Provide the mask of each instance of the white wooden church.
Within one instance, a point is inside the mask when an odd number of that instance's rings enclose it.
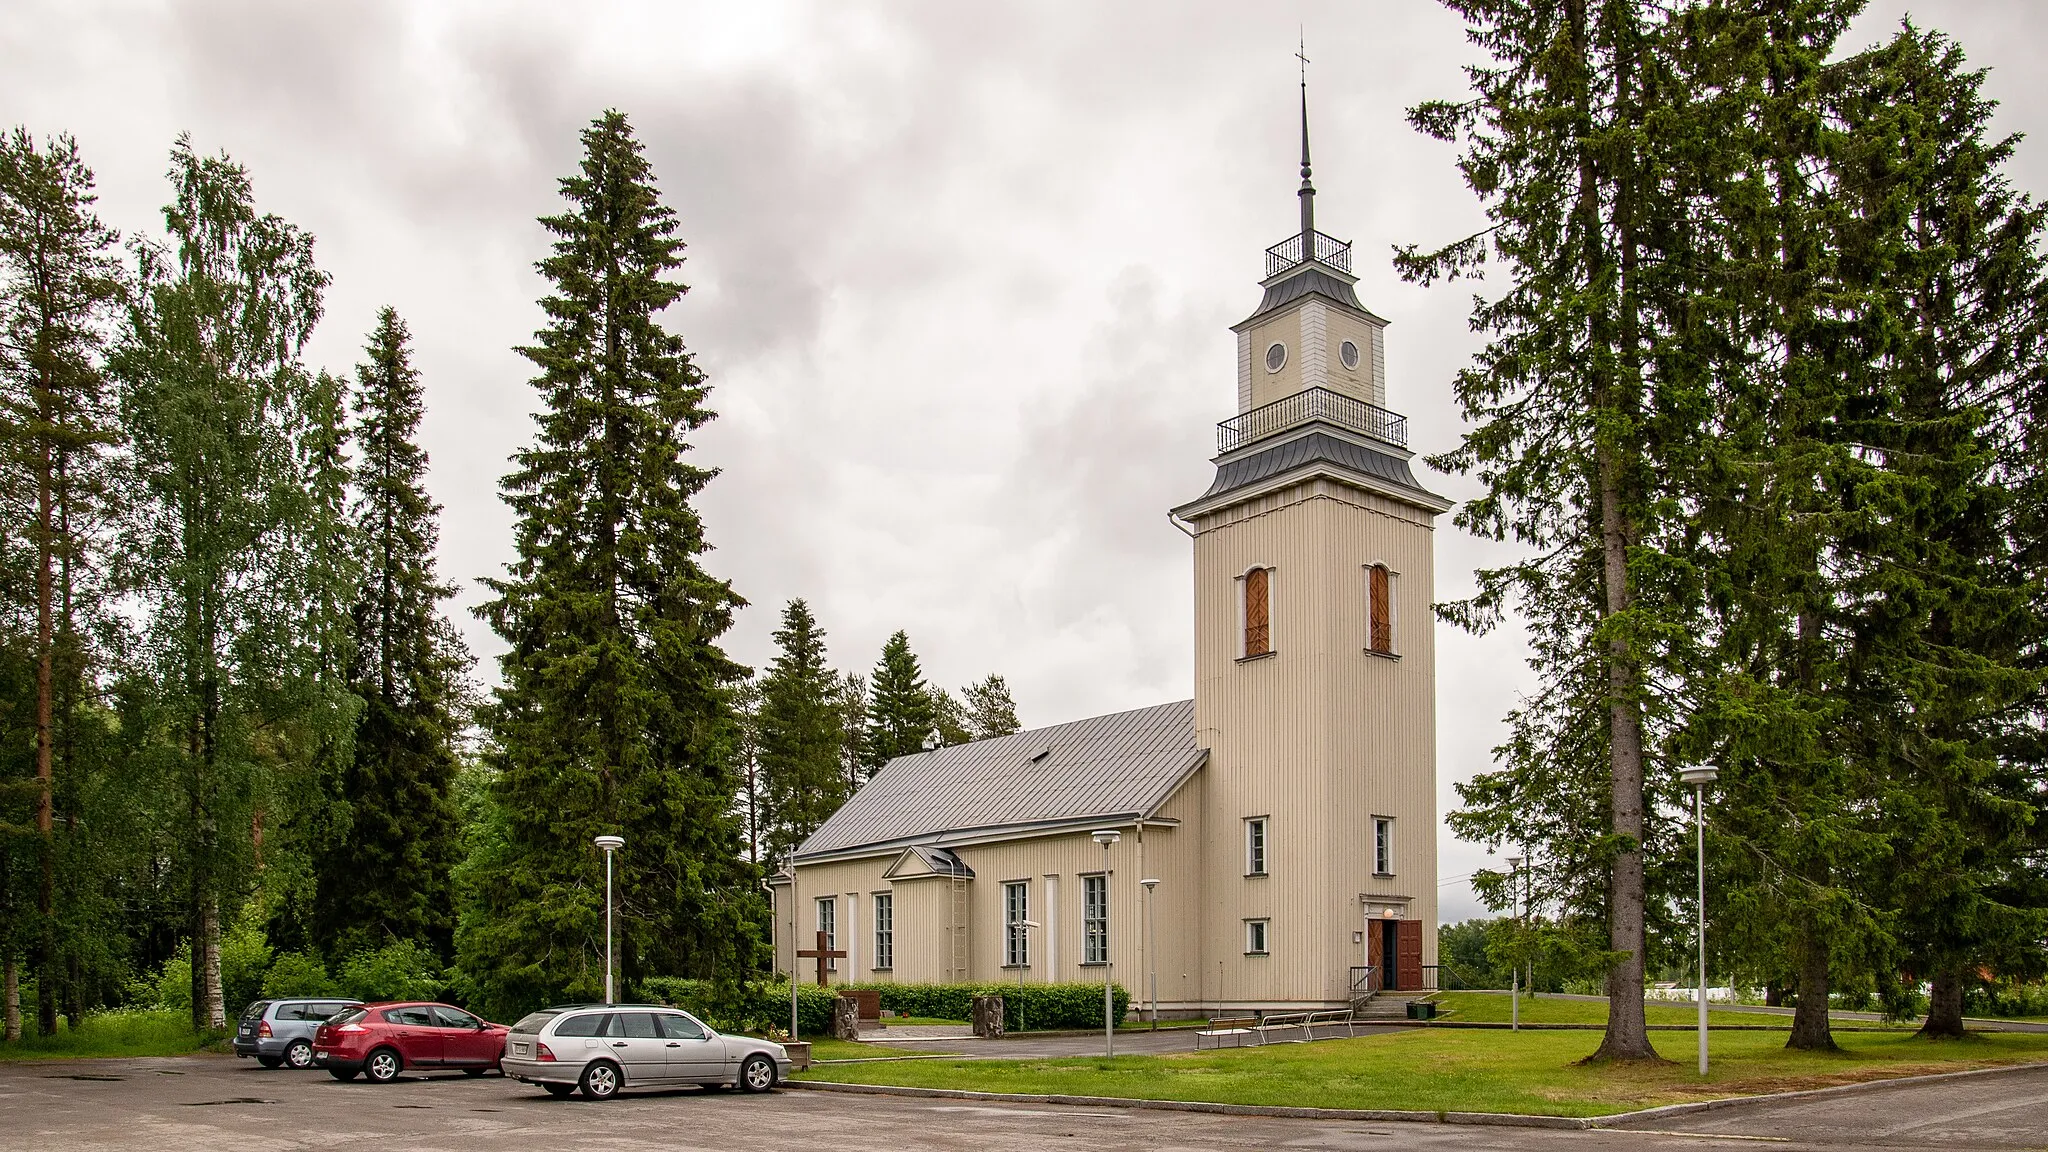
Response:
[[[1387,408],[1383,321],[1356,299],[1350,245],[1316,231],[1304,105],[1300,231],[1265,251],[1264,298],[1236,327],[1237,414],[1219,425],[1215,482],[1171,513],[1192,537],[1195,657],[1194,697],[899,758],[888,764],[801,845],[774,884],[778,968],[809,977],[814,962],[796,957],[825,933],[833,982],[1116,981],[1147,1003],[1154,975],[1160,1010],[1169,1017],[1236,1009],[1345,1006],[1364,988],[1417,989],[1436,962],[1435,684],[1432,622],[1434,518],[1452,504],[1420,486],[1411,471],[1405,419]]]

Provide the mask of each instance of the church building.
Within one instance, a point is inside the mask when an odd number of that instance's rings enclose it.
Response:
[[[900,757],[885,766],[799,847],[774,885],[777,968],[807,976],[822,932],[834,982],[1038,982],[1114,980],[1130,989],[1135,1010],[1157,999],[1162,1015],[1346,1006],[1375,991],[1423,988],[1433,973],[1437,948],[1433,571],[1433,520],[1452,503],[1422,488],[1411,471],[1405,418],[1388,409],[1383,321],[1357,300],[1349,245],[1316,230],[1305,103],[1298,232],[1266,250],[1262,300],[1236,332],[1236,414],[1219,425],[1214,483],[1171,513],[1192,541],[1195,659],[1193,698]]]

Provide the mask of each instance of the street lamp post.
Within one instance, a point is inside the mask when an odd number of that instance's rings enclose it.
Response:
[[[621,836],[607,834],[595,837],[593,843],[604,851],[606,867],[605,914],[606,955],[605,1000],[607,1004],[616,1003],[614,980],[613,872],[613,855],[615,851],[623,848],[625,841]]]
[[[1146,949],[1150,1007],[1150,1030],[1157,1031],[1157,987],[1156,931],[1153,910],[1155,889],[1162,882],[1157,878],[1144,878],[1140,882],[1146,893],[1145,910],[1147,942]]]
[[[1114,1054],[1113,985],[1113,970],[1109,950],[1108,920],[1111,872],[1110,863],[1110,849],[1121,840],[1120,832],[1111,828],[1092,832],[1092,839],[1104,848],[1103,921],[1104,945],[1104,1005],[1105,1055],[1111,1058]]]
[[[1505,857],[1510,869],[1509,876],[1511,900],[1511,924],[1519,925],[1519,870],[1524,858],[1520,856]],[[1511,1030],[1519,1031],[1519,960],[1511,957]]]
[[[1697,975],[1698,1027],[1698,1072],[1703,1077],[1708,1073],[1708,1017],[1706,972],[1707,954],[1705,912],[1705,886],[1703,797],[1705,787],[1718,779],[1718,769],[1708,766],[1683,769],[1680,774],[1681,781],[1693,785],[1695,793],[1695,803],[1697,894],[1697,925],[1699,952]]]

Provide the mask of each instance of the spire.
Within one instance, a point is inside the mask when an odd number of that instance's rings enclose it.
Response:
[[[1305,36],[1300,43],[1296,56],[1301,63],[1301,140],[1302,146],[1301,169],[1302,184],[1299,193],[1301,229],[1304,261],[1314,257],[1314,202],[1315,190],[1311,181],[1311,169],[1306,88],[1306,67],[1309,61],[1305,54]]]

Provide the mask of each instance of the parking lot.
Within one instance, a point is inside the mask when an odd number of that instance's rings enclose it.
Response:
[[[393,1084],[340,1083],[316,1072],[268,1071],[230,1057],[0,1064],[0,1149],[45,1152],[327,1149],[501,1150],[808,1149],[897,1152],[909,1149],[1346,1149],[1445,1148],[1469,1149],[1782,1148],[2021,1148],[2048,1145],[2048,1069],[1819,1100],[1749,1106],[1656,1124],[1657,1132],[1581,1132],[1420,1124],[1311,1121],[1153,1111],[832,1094],[792,1089],[758,1097],[693,1089],[624,1096],[602,1104],[548,1098],[536,1089],[497,1077],[408,1076]]]

